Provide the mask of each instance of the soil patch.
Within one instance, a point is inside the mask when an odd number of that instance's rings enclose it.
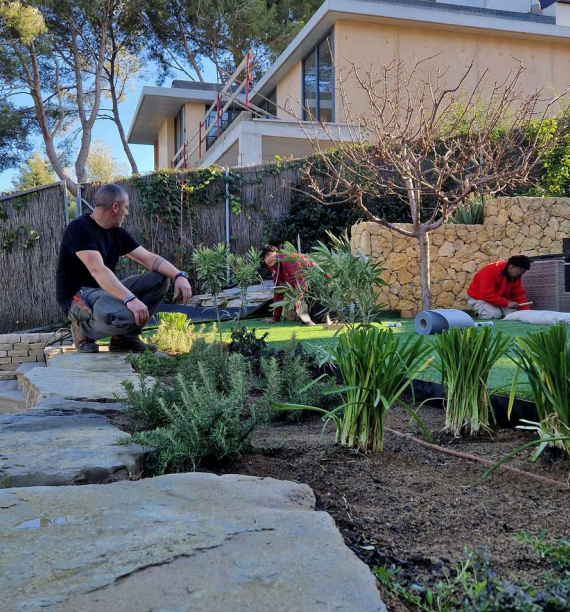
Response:
[[[254,452],[216,469],[216,473],[235,473],[297,481],[310,485],[317,496],[318,509],[329,512],[335,519],[347,545],[368,565],[398,567],[419,582],[432,584],[447,574],[464,556],[464,550],[483,548],[489,552],[492,566],[501,578],[518,582],[539,578],[546,566],[528,546],[517,539],[516,534],[522,532],[535,536],[544,531],[549,538],[569,537],[568,516],[570,492],[504,472],[497,472],[487,480],[481,479],[486,466],[443,454],[387,433],[384,452],[379,455],[365,455],[335,446],[332,424],[322,436],[322,421],[313,418],[300,423],[275,423],[253,435]],[[422,417],[438,444],[495,461],[533,437],[532,433],[513,430],[501,430],[470,440],[456,440],[442,432],[445,416],[441,409],[428,407],[422,410]],[[552,452],[533,463],[529,460],[530,452],[525,452],[509,464],[566,483],[570,467],[570,461]],[[386,426],[421,437],[403,409],[390,410]],[[384,591],[383,597],[392,612],[409,609]]]

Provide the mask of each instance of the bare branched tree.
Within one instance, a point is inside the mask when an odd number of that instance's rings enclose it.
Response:
[[[439,227],[475,193],[497,194],[531,181],[533,170],[537,169],[547,151],[556,143],[565,123],[566,110],[561,110],[560,96],[545,98],[541,92],[524,93],[520,85],[524,69],[521,64],[501,82],[490,82],[487,73],[474,80],[473,65],[467,66],[461,78],[450,87],[445,70],[427,71],[424,64],[435,58],[411,62],[395,61],[362,69],[350,63],[346,73],[337,75],[346,128],[343,132],[334,124],[321,123],[317,129],[299,122],[317,153],[306,169],[312,197],[323,204],[343,203],[356,205],[367,219],[408,237],[417,238],[419,245],[421,300],[423,309],[431,307],[429,234]],[[397,196],[410,212],[412,226],[403,226],[375,215],[366,202],[385,196]],[[352,101],[364,94],[367,110],[356,115]],[[332,154],[324,148],[327,140],[337,141],[338,149]],[[438,205],[426,206],[427,196]],[[557,121],[551,119],[558,110]]]

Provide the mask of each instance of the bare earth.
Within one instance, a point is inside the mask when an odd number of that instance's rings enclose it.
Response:
[[[464,549],[484,548],[490,553],[493,567],[501,578],[517,581],[539,577],[545,568],[528,545],[520,542],[514,535],[524,530],[530,535],[538,535],[545,529],[548,538],[569,537],[570,492],[504,472],[497,472],[488,480],[482,480],[484,465],[451,457],[387,433],[384,454],[364,455],[335,446],[332,424],[322,438],[322,423],[317,417],[300,423],[276,423],[254,435],[253,443],[255,451],[217,469],[216,473],[237,473],[296,481],[309,484],[316,494],[319,509],[327,511],[334,517],[349,547],[371,567],[382,565],[402,567],[417,580],[432,584],[464,558]],[[444,415],[442,409],[428,408],[422,409],[422,418],[440,445],[494,460],[534,437],[530,433],[510,430],[503,430],[472,440],[458,441],[443,433]],[[553,452],[532,464],[526,451],[509,464],[566,483],[570,470],[570,461]],[[393,409],[388,416],[386,425],[401,432],[418,433],[403,409]],[[405,606],[394,601],[389,593],[383,593],[384,600],[393,612],[408,610]]]

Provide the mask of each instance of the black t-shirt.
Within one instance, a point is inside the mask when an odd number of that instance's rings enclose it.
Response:
[[[130,253],[140,245],[125,229],[119,227],[108,229],[103,228],[96,223],[89,214],[85,214],[69,224],[64,232],[59,252],[56,279],[56,295],[59,305],[66,311],[71,304],[73,296],[78,292],[81,287],[100,287],[83,263],[75,254],[79,251],[93,250],[100,253],[106,266],[114,272],[120,257]]]

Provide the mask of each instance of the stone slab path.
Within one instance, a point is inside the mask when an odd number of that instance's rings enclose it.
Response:
[[[7,610],[74,612],[85,610],[91,612],[238,612],[333,611],[384,612],[373,577],[366,566],[346,547],[329,514],[314,511],[315,500],[310,487],[290,482],[233,475],[221,477],[200,473],[165,476],[147,480],[102,486],[16,489],[0,490],[0,536],[4,553],[0,557],[0,591]]]
[[[24,414],[0,417],[0,485],[15,487],[54,486],[107,483],[141,475],[145,453],[139,445],[117,445],[117,440],[127,437],[125,433],[110,424],[104,417],[95,415],[73,415],[69,416]]]
[[[104,415],[124,408],[116,399],[121,380],[139,381],[125,357],[103,353],[95,356],[48,350],[47,368],[35,368],[18,375],[29,406],[25,414],[0,416],[0,610],[10,612],[269,612],[386,612],[371,572],[344,544],[331,516],[324,512],[316,512],[314,495],[308,485],[236,475],[182,474],[139,480],[146,454],[138,445],[116,445],[125,434],[110,424]]]

